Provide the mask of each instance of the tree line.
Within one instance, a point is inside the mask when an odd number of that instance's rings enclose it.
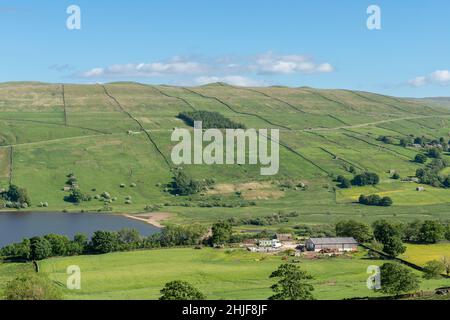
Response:
[[[377,220],[370,226],[365,223],[352,220],[347,220],[336,223],[336,235],[344,237],[353,237],[360,243],[371,243],[374,249],[379,249],[390,255],[395,257],[405,252],[406,248],[402,242],[422,244],[433,244],[443,240],[450,240],[450,224],[438,221],[430,220],[421,221],[417,220],[407,223],[403,223],[384,220]]]

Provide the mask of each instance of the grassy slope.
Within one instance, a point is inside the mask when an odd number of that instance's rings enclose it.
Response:
[[[443,257],[450,258],[450,243],[442,243],[438,244],[428,245],[423,245],[407,244],[407,250],[401,257],[406,260],[410,261],[418,265],[423,266],[428,262],[434,260],[440,261]]]
[[[193,249],[171,249],[110,254],[98,256],[89,256],[49,259],[40,263],[42,271],[50,274],[51,278],[60,283],[65,284],[67,278],[66,269],[69,265],[78,265],[81,269],[82,291],[65,291],[66,298],[71,299],[157,299],[160,290],[166,282],[176,279],[189,281],[206,294],[209,299],[267,299],[271,294],[270,286],[274,282],[268,277],[282,262],[281,257],[248,253],[242,250],[231,251],[209,249],[197,250],[193,255]],[[300,266],[314,276],[315,296],[319,299],[341,299],[354,297],[377,296],[366,288],[367,275],[366,271],[369,265],[380,265],[382,261],[363,259],[364,253],[359,253],[352,258],[342,258],[318,260],[302,260]],[[0,290],[18,268],[25,268],[25,265],[0,264]],[[431,290],[448,284],[448,280],[427,280],[422,283],[422,290]]]
[[[176,203],[182,201],[167,194],[157,184],[169,182],[171,174],[163,157],[145,134],[126,135],[128,130],[139,131],[139,125],[130,116],[139,121],[166,158],[170,158],[171,146],[170,133],[173,128],[186,126],[175,116],[181,111],[194,109],[216,111],[249,127],[262,128],[279,128],[281,132],[281,165],[279,175],[265,180],[279,180],[290,178],[307,182],[311,188],[305,192],[286,191],[280,199],[257,200],[258,211],[247,208],[227,209],[207,209],[170,206],[164,209],[177,214],[175,220],[179,222],[201,221],[208,222],[221,217],[266,215],[281,210],[295,210],[301,212],[301,216],[290,223],[316,223],[331,222],[348,217],[369,221],[382,217],[396,217],[403,220],[418,218],[449,218],[448,202],[450,191],[430,188],[424,193],[414,193],[414,185],[395,183],[389,180],[388,170],[394,169],[403,176],[414,174],[418,166],[410,161],[417,151],[392,145],[385,145],[375,140],[380,134],[398,138],[411,134],[433,137],[448,136],[450,131],[450,114],[447,110],[429,106],[420,101],[410,101],[368,93],[342,90],[318,90],[306,88],[239,88],[218,84],[192,88],[149,86],[132,83],[118,83],[105,85],[64,85],[33,83],[0,83],[0,155],[0,185],[5,185],[9,179],[9,146],[13,145],[13,182],[28,188],[35,204],[44,201],[50,202],[50,210],[94,210],[103,208],[103,203],[94,201],[77,208],[63,201],[64,194],[61,190],[67,173],[73,172],[78,176],[82,189],[93,194],[108,191],[119,199],[113,206],[116,212],[140,212],[148,204]],[[219,166],[185,166],[185,170],[197,178],[214,177],[221,183],[235,183],[261,180],[257,166]],[[343,166],[351,164],[360,170],[375,171],[381,175],[383,183],[374,190],[356,189],[334,192],[334,184],[326,175],[347,174]],[[397,205],[393,208],[370,208],[353,205],[354,197],[364,192],[377,192],[392,195]],[[128,184],[137,183],[137,188],[118,188],[121,183]],[[133,205],[125,205],[124,200],[129,195],[133,197]],[[270,191],[279,191],[275,186]]]

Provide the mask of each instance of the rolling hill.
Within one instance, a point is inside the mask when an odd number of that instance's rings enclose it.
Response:
[[[288,223],[328,223],[350,217],[371,222],[381,217],[395,217],[401,220],[450,217],[450,190],[428,187],[424,193],[415,192],[417,184],[391,180],[389,171],[395,170],[402,177],[413,176],[420,165],[411,161],[418,152],[414,147],[401,147],[397,141],[408,136],[425,136],[431,139],[450,138],[450,110],[427,100],[404,99],[359,91],[277,87],[245,88],[218,83],[199,87],[183,87],[159,86],[120,82],[102,85],[54,84],[21,82],[0,84],[0,186],[5,187],[11,182],[27,189],[34,205],[27,210],[105,211],[105,203],[95,199],[77,206],[64,201],[66,194],[62,189],[70,172],[76,176],[81,189],[92,196],[108,191],[117,200],[108,206],[114,212],[139,213],[150,209],[173,213],[172,221],[180,223],[209,222],[222,218],[264,216],[280,211],[296,211],[300,215]],[[184,166],[184,172],[197,179],[214,178],[217,184],[208,192],[188,197],[177,197],[163,190],[173,177],[170,155],[173,144],[170,139],[173,128],[188,126],[176,116],[181,112],[198,110],[216,112],[249,128],[276,128],[280,130],[280,172],[274,177],[260,177],[259,166],[244,165],[226,166]],[[341,174],[351,179],[350,166],[358,172],[371,171],[380,175],[382,181],[378,186],[342,190],[336,187],[335,177]],[[361,206],[354,203],[361,193],[379,193],[393,198],[395,206],[387,208]],[[394,143],[387,144],[378,140],[380,136],[390,137]],[[244,201],[252,202],[253,207],[234,205]],[[40,202],[48,202],[48,208],[38,208]],[[288,187],[292,184],[303,184],[306,188]]]

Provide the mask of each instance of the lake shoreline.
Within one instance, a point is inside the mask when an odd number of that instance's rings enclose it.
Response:
[[[28,214],[32,213],[49,214],[103,214],[113,216],[120,216],[149,224],[157,228],[164,228],[163,222],[168,220],[174,215],[171,213],[164,212],[142,213],[119,213],[97,212],[84,211],[86,212],[79,211],[73,212],[51,211],[19,210],[15,211],[7,210],[0,210],[0,214]]]
[[[163,212],[153,212],[155,213],[151,213],[129,214],[123,214],[121,215],[127,218],[143,222],[151,225],[158,228],[164,228],[163,222],[169,220],[173,215],[174,214]]]
[[[97,230],[112,231],[117,231],[123,229],[137,229],[141,235],[146,237],[161,231],[160,222],[169,216],[167,214],[147,216],[149,215],[138,216],[132,219],[123,214],[88,213],[78,212],[74,213],[23,211],[0,211],[0,247],[13,243],[17,243],[21,241],[25,238],[29,238],[37,236],[43,236],[49,234],[57,234],[64,235],[71,238],[80,233],[91,237]]]

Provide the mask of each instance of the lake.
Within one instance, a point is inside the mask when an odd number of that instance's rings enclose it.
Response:
[[[22,212],[14,212],[10,213],[0,213],[0,247],[13,243],[21,242],[23,238],[28,238],[52,233],[65,235],[71,238],[77,233],[82,233],[91,236],[95,231],[100,230],[117,231],[123,228],[130,228],[137,229],[143,236],[147,236],[159,232],[159,228],[150,225],[146,223],[124,217],[119,215],[91,213],[56,213],[34,212],[20,213]]]

